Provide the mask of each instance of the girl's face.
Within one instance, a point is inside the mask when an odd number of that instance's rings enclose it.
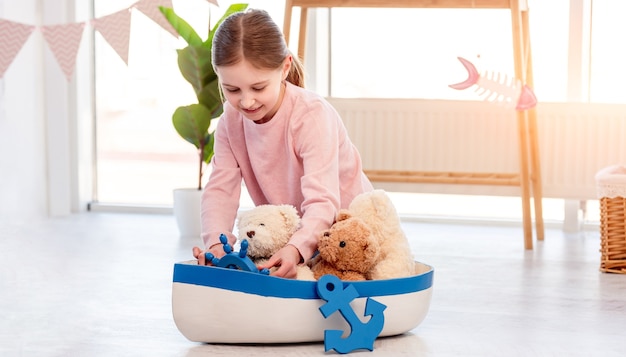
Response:
[[[287,76],[291,63],[292,57],[288,56],[279,69],[270,70],[254,68],[246,59],[234,65],[228,66],[221,66],[216,68],[217,72],[225,99],[248,119],[252,120],[258,123],[264,123],[272,119],[280,106],[284,95],[284,87],[283,82]]]

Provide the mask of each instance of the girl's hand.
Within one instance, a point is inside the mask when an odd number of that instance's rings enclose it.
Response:
[[[193,247],[192,252],[193,256],[198,260],[198,265],[212,265],[211,261],[207,261],[205,257],[205,253],[209,252],[213,254],[217,258],[222,258],[226,254],[223,249],[223,244],[217,243],[212,245],[209,249],[204,250],[198,247]]]
[[[270,274],[273,276],[287,278],[296,278],[297,274],[297,266],[300,262],[302,258],[299,252],[295,246],[288,244],[277,252],[269,259],[267,263],[257,267],[261,269],[265,268],[269,269],[272,267],[279,267],[275,271]]]

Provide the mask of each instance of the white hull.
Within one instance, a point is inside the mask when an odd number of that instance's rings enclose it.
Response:
[[[319,309],[326,301],[319,298],[315,292],[316,282],[282,279],[238,270],[199,266],[192,261],[176,264],[172,294],[173,314],[176,325],[182,334],[190,341],[212,343],[288,343],[324,341],[324,330],[342,330],[350,333],[350,327],[338,311],[325,319]],[[357,316],[363,317],[367,296],[385,305],[384,316],[385,320],[383,329],[379,336],[389,336],[405,333],[419,325],[427,314],[431,300],[433,269],[429,266],[416,262],[416,275],[408,278],[379,281],[353,282],[344,282],[356,286],[361,296],[350,303]],[[237,281],[246,286],[255,285],[254,291],[238,291]],[[367,323],[368,317],[361,320]]]

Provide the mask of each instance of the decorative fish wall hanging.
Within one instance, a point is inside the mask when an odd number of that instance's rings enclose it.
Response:
[[[530,109],[536,106],[537,102],[537,98],[531,88],[524,84],[518,79],[495,72],[486,71],[481,75],[474,65],[469,61],[459,56],[458,59],[468,71],[468,77],[465,81],[449,85],[452,89],[463,90],[475,85],[479,96],[482,96],[484,100],[512,107],[519,111]]]

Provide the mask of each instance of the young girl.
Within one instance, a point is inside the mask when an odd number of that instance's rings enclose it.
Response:
[[[237,240],[232,231],[239,206],[242,179],[255,205],[268,204],[291,204],[297,208],[302,218],[300,229],[291,237],[289,244],[272,256],[263,268],[278,267],[273,276],[292,278],[296,276],[296,266],[310,259],[317,249],[318,235],[331,226],[339,209],[347,207],[356,195],[374,189],[362,170],[361,157],[351,142],[338,114],[330,104],[317,94],[304,89],[303,69],[301,63],[290,53],[280,29],[266,11],[250,9],[230,16],[220,25],[213,38],[212,59],[225,100],[224,112],[217,124],[211,174],[202,196],[202,237],[206,248],[193,247],[193,253],[201,265],[207,264],[204,254],[209,251],[217,257],[222,257],[224,253],[218,237],[223,233],[227,236],[231,245]]]

